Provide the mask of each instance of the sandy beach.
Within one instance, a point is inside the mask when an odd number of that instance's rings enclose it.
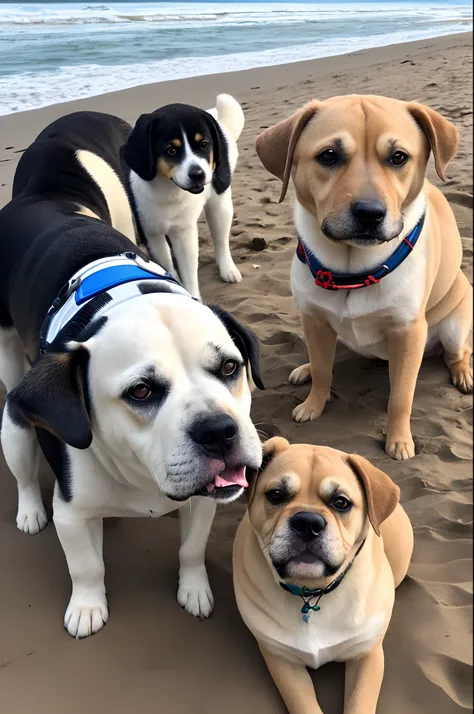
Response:
[[[310,99],[350,93],[378,94],[426,103],[454,122],[461,133],[461,149],[448,170],[449,180],[441,187],[452,205],[460,227],[464,249],[463,268],[472,281],[472,37],[470,33],[363,51],[338,57],[145,86],[0,118],[0,206],[9,200],[14,171],[21,152],[52,119],[77,109],[106,110],[133,123],[139,114],[176,100],[210,108],[219,92],[230,92],[243,104],[246,120],[233,187],[235,218],[232,230],[232,250],[244,280],[238,285],[221,284],[213,258],[206,225],[201,222],[200,284],[205,301],[220,304],[253,328],[261,339],[265,392],[255,394],[252,417],[264,435],[281,434],[294,441],[324,444],[367,456],[398,483],[415,532],[415,550],[409,575],[398,591],[392,622],[385,641],[385,677],[378,708],[380,714],[458,714],[472,710],[472,397],[462,395],[449,384],[449,375],[440,358],[426,360],[419,375],[412,420],[417,456],[403,464],[389,459],[383,450],[389,383],[387,365],[354,355],[341,346],[337,352],[332,401],[319,421],[298,426],[290,420],[293,407],[306,396],[307,388],[288,384],[289,371],[307,359],[299,314],[290,294],[289,271],[296,243],[291,215],[291,195],[279,206],[279,182],[264,171],[254,151],[255,138],[262,129],[284,118]],[[285,710],[253,639],[241,621],[234,602],[231,574],[232,539],[246,503],[242,500],[218,511],[208,549],[208,567],[217,607],[209,622],[196,621],[176,604],[178,524],[173,516],[157,520],[113,519],[105,524],[105,556],[111,621],[99,635],[76,643],[61,627],[71,587],[66,564],[52,524],[32,539],[15,529],[16,485],[0,454],[0,709],[3,714],[146,714],[206,714],[254,712],[261,714],[284,714]],[[324,714],[342,714],[343,666],[330,664],[314,675]],[[42,467],[44,499],[50,509],[53,477]],[[440,183],[430,162],[429,179]]]

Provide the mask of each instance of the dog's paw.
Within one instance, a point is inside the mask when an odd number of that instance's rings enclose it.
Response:
[[[20,506],[18,510],[16,521],[17,528],[21,531],[29,535],[35,535],[45,528],[48,522],[48,518],[45,510],[42,504],[38,504],[25,506]]]
[[[231,265],[227,265],[220,268],[220,277],[223,282],[232,283],[238,283],[242,281],[242,276],[240,272],[233,262]]]
[[[293,410],[292,415],[293,420],[300,423],[306,422],[318,419],[320,417],[324,410],[327,399],[315,397],[310,394],[308,398],[303,403],[299,405]]]
[[[179,605],[192,615],[201,619],[205,619],[211,616],[214,605],[214,598],[209,583],[205,567],[181,569],[177,599]]]
[[[461,366],[456,370],[457,365],[454,365],[451,369],[451,373],[453,385],[461,392],[465,394],[471,394],[473,391],[473,370],[471,366],[467,366],[461,363],[457,363]]]
[[[309,382],[311,379],[310,363],[306,363],[297,368],[292,371],[289,377],[289,383],[296,385],[300,385]]]
[[[71,636],[77,639],[82,639],[97,633],[104,627],[108,619],[108,608],[106,598],[99,595],[95,598],[90,596],[80,597],[73,594],[65,614],[64,623],[65,628]]]
[[[415,456],[415,446],[412,438],[411,436],[403,438],[386,438],[385,450],[388,456],[396,460],[407,460]]]

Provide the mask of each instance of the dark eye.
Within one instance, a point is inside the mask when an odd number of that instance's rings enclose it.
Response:
[[[234,360],[226,360],[223,364],[221,368],[221,374],[226,377],[229,377],[233,375],[237,370],[239,366],[238,362]]]
[[[266,492],[266,496],[269,502],[273,505],[277,505],[283,503],[287,498],[286,493],[279,489],[272,489]]]
[[[200,143],[200,148],[203,150],[207,149],[209,145],[210,142],[207,140],[202,140]]]
[[[390,163],[395,166],[401,166],[406,163],[409,157],[405,152],[401,151],[398,151],[394,152],[390,159]]]
[[[143,383],[138,383],[132,387],[127,390],[127,395],[132,399],[138,401],[142,401],[146,400],[151,396],[152,392],[150,388],[147,384]]]
[[[316,157],[319,162],[323,165],[327,166],[332,165],[336,163],[338,158],[335,149],[327,149],[322,152]]]
[[[352,507],[352,503],[346,498],[342,496],[336,496],[333,500],[332,504],[335,509],[339,511],[347,511]]]
[[[168,156],[175,156],[177,152],[177,150],[175,147],[171,146],[169,147],[167,147],[167,149],[165,151]]]

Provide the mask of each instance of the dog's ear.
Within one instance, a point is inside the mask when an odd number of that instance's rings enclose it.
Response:
[[[48,431],[67,444],[78,449],[87,449],[90,445],[93,438],[87,409],[85,384],[87,364],[89,359],[89,352],[85,346],[79,345],[67,352],[45,354],[36,361],[17,386],[7,396],[8,409],[12,416],[20,422],[24,421],[34,426]]]
[[[400,491],[399,487],[395,484],[389,476],[369,462],[367,459],[359,455],[352,454],[348,456],[348,462],[350,466],[362,483],[366,496],[369,520],[377,536],[380,536],[380,526],[391,514],[399,503]]]
[[[230,187],[232,178],[228,152],[228,147],[227,142],[221,128],[212,115],[206,112],[206,120],[211,135],[213,147],[213,158],[215,166],[213,172],[212,185],[217,194],[222,194]]]
[[[141,178],[146,181],[151,181],[156,177],[157,169],[157,164],[156,143],[155,139],[160,119],[157,113],[142,114],[138,119],[124,146],[123,153],[123,157],[128,166]]]
[[[247,469],[246,476],[249,485],[245,492],[249,503],[252,501],[258,476],[267,468],[274,457],[278,454],[289,448],[290,444],[285,438],[276,436],[264,442],[262,449],[262,462],[260,468],[257,470],[251,470]]]
[[[459,145],[459,133],[454,124],[432,109],[416,102],[411,102],[406,105],[408,111],[420,127],[428,139],[434,158],[436,170],[439,176],[443,181],[447,180],[445,171],[448,165],[455,155]]]
[[[256,151],[264,167],[283,182],[279,203],[283,201],[287,192],[293,161],[294,152],[298,141],[303,130],[318,110],[320,105],[320,101],[314,100],[290,117],[267,129],[256,138]]]
[[[221,321],[226,328],[240,352],[248,367],[247,368],[248,375],[258,389],[263,390],[265,389],[261,378],[259,342],[254,332],[248,328],[243,326],[234,316],[215,305],[208,306]]]

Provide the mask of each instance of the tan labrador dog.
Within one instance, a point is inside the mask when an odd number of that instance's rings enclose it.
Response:
[[[237,602],[242,618],[257,640],[268,667],[290,714],[322,714],[307,667],[316,669],[330,661],[347,661],[344,714],[375,714],[384,671],[383,639],[391,618],[395,589],[406,575],[413,548],[413,531],[407,515],[399,503],[399,489],[388,476],[363,458],[325,447],[291,444],[280,436],[264,444],[264,468],[250,484],[248,511],[238,529],[234,547],[234,584]]]
[[[257,152],[265,167],[284,182],[280,200],[284,198],[291,175],[296,191],[295,223],[299,238],[298,252],[293,261],[291,281],[293,295],[302,313],[310,361],[292,372],[289,380],[296,385],[312,380],[310,395],[292,414],[299,423],[320,417],[329,398],[337,338],[362,355],[389,360],[390,383],[386,452],[395,459],[408,459],[416,454],[409,424],[418,371],[425,351],[441,344],[454,386],[464,393],[472,392],[473,380],[469,334],[472,323],[472,289],[461,269],[462,245],[452,210],[441,192],[426,180],[425,173],[431,149],[439,176],[444,180],[446,168],[458,148],[458,132],[454,125],[434,111],[413,101],[409,103],[381,97],[352,95],[311,102],[289,118],[264,131],[257,139]]]

